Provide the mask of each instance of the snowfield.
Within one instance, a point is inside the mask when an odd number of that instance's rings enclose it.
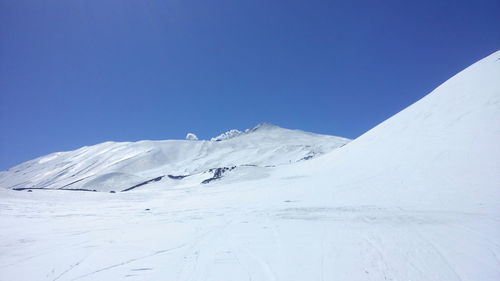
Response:
[[[427,96],[351,142],[346,139],[284,129],[266,123],[246,132],[234,131],[211,141],[147,141],[135,143],[104,143],[70,152],[56,153],[21,164],[0,174],[0,280],[229,280],[413,280],[500,280],[500,51],[474,64],[444,83]],[[95,189],[102,192],[57,190],[62,189]],[[125,192],[118,192],[138,184],[142,185]]]

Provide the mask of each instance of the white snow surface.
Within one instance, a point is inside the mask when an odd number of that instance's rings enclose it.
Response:
[[[419,101],[348,144],[319,157],[284,165],[286,159],[298,160],[298,152],[283,144],[286,150],[268,150],[252,147],[256,139],[268,144],[287,140],[282,134],[309,136],[317,143],[320,136],[282,129],[266,125],[231,139],[217,142],[179,141],[124,143],[107,143],[70,152],[52,154],[20,165],[2,174],[0,194],[0,280],[314,280],[500,280],[500,52],[496,52],[459,73]],[[74,168],[63,166],[73,162],[84,173],[106,169],[107,173],[118,173],[99,180],[107,183],[134,180],[123,174],[149,179],[159,171],[169,170],[193,174],[186,178],[155,181],[130,191],[117,193],[50,190],[14,191],[11,184],[21,185],[23,177],[14,175],[26,172],[25,182],[47,182],[50,177],[62,178]],[[265,154],[252,166],[237,165],[220,179],[201,185],[210,162],[231,166],[237,158],[250,165],[249,153],[253,158]],[[235,153],[236,157],[211,157],[221,151]],[[198,158],[190,156],[191,152],[205,159],[202,164],[186,164]],[[116,164],[128,157],[138,157],[124,165]],[[118,171],[107,167],[119,166]],[[168,166],[161,166],[170,158]]]

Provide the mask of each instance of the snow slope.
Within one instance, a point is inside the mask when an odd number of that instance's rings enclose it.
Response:
[[[500,211],[500,52],[497,52],[469,67],[444,83],[424,98],[374,128],[342,148],[312,163],[305,163],[296,167],[305,173],[315,174],[319,181],[323,181],[319,174],[335,179],[334,185],[346,188],[362,188],[355,193],[355,202],[394,204],[421,207],[452,210],[487,211]]]
[[[166,188],[163,180],[150,183],[147,187],[121,193],[41,191],[23,192],[0,188],[0,280],[320,280],[470,280],[487,281],[500,280],[500,149],[500,52],[496,52],[453,77],[424,98],[348,144],[325,155],[306,161],[272,167],[240,166],[219,180],[200,185],[198,180],[182,185]],[[203,178],[202,173],[193,176]]]
[[[345,138],[309,133],[298,130],[288,130],[265,122],[246,132],[235,135],[233,130],[209,141],[186,140],[144,141],[129,143],[108,142],[72,151],[55,153],[26,162],[0,173],[0,187],[15,189],[57,189],[111,191],[121,191],[159,177],[168,185],[178,184],[178,181],[171,181],[168,175],[175,176],[195,175],[203,172],[206,180],[214,175],[208,171],[215,168],[246,166],[254,166],[261,167],[288,164],[307,159],[334,150],[350,141]]]

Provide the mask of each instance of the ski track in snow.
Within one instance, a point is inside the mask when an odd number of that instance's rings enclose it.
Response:
[[[290,280],[289,269],[296,273],[298,278],[304,278],[300,270],[286,267],[287,259],[295,264],[308,261],[303,270],[311,275],[311,280],[326,280],[343,269],[335,265],[341,259],[359,261],[356,270],[362,271],[364,277],[354,280],[405,280],[405,274],[420,277],[411,280],[427,280],[432,277],[428,269],[440,267],[442,280],[469,280],[448,252],[447,248],[443,248],[441,233],[463,233],[463,241],[477,241],[484,244],[493,258],[490,263],[500,271],[497,255],[500,250],[498,239],[475,230],[474,223],[496,222],[485,215],[447,212],[423,212],[371,206],[311,207],[290,206],[302,204],[289,202],[264,210],[249,208],[212,208],[202,207],[185,210],[157,205],[160,199],[151,200],[151,209],[159,214],[139,213],[139,208],[122,201],[115,201],[110,205],[106,216],[88,216],[97,211],[83,203],[73,205],[68,202],[58,206],[60,211],[43,212],[44,205],[25,209],[21,205],[30,203],[12,199],[1,205],[3,215],[0,221],[3,226],[13,214],[16,220],[26,221],[55,220],[52,224],[61,230],[55,232],[55,239],[67,237],[67,242],[60,244],[48,238],[52,230],[43,228],[32,234],[24,234],[26,240],[47,249],[55,243],[55,249],[32,252],[38,254],[19,260],[15,263],[5,264],[6,256],[0,255],[2,272],[17,272],[21,269],[45,260],[55,260],[58,267],[40,276],[47,276],[46,280],[107,280],[111,276],[121,276],[141,280],[162,276],[166,272],[159,269],[170,263],[170,278],[181,281],[220,280],[222,273],[232,280]],[[160,222],[166,222],[165,237],[168,241],[169,223],[194,227],[189,239],[173,239],[181,244],[134,257],[122,258],[133,253],[115,256],[120,262],[104,264],[95,259],[104,251],[95,252],[106,244],[115,248],[128,244],[144,234],[147,238],[148,225],[155,225]],[[132,211],[141,216],[130,222],[142,230],[131,236],[122,231],[135,228],[115,221],[128,216]],[[76,250],[74,258],[59,261],[56,256],[67,247]],[[200,198],[220,197],[222,193],[205,192]],[[87,214],[83,216],[60,215],[67,212],[71,204],[70,212]],[[16,209],[21,207],[26,212],[20,217],[16,215]],[[284,255],[285,261],[277,260],[276,255]],[[115,246],[106,242],[114,240],[120,243]],[[15,231],[16,226],[9,226],[6,231]],[[394,248],[400,247],[411,252],[402,252]],[[89,222],[97,226],[85,229]],[[161,244],[158,236],[153,244]],[[334,254],[339,250],[343,253],[340,257]],[[30,213],[41,213],[37,217]],[[109,224],[107,228],[97,227]],[[115,235],[123,232],[126,236]],[[68,198],[77,198],[69,194]]]
[[[78,280],[104,271],[118,267],[125,265],[144,259],[148,258],[168,252],[178,249],[183,247],[183,245],[180,246],[168,249],[157,251],[151,254],[131,259],[99,269],[85,274],[72,279],[70,280]],[[63,274],[65,273],[74,267],[75,266],[71,267],[67,271],[63,272]],[[80,263],[79,262],[75,265],[79,265]],[[59,276],[59,277],[54,280],[56,280],[62,276]]]

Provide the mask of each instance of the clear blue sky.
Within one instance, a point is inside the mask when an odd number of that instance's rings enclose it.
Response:
[[[232,128],[244,129],[265,121],[285,127],[354,138],[419,99],[457,72],[500,48],[500,0],[442,1],[377,1],[211,0],[104,0],[1,0],[0,6],[0,170],[51,152],[68,150],[105,141],[131,141],[145,139],[182,139],[189,131],[207,139]]]

